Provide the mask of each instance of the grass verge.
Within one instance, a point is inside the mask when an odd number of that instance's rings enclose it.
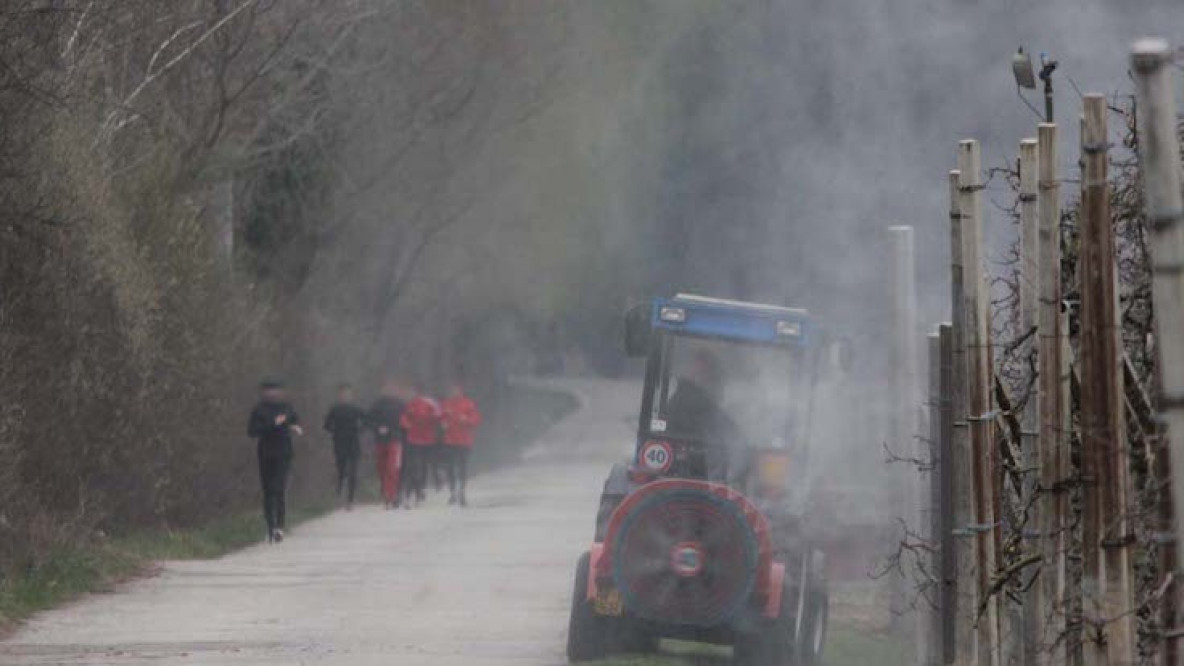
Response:
[[[214,520],[201,527],[176,530],[147,530],[113,538],[61,546],[51,551],[21,572],[0,578],[0,635],[9,632],[22,620],[37,612],[51,608],[89,593],[107,591],[118,583],[149,572],[157,560],[212,559],[261,541],[264,535],[259,511],[253,510],[240,512]],[[295,507],[289,511],[289,522],[294,525],[329,512],[331,504]]]
[[[265,532],[259,510],[250,510],[214,520],[204,526],[194,529],[162,531],[146,531],[115,539],[112,546],[130,553],[142,560],[179,560],[212,559],[262,541]],[[288,524],[294,525],[325,514],[337,506],[327,502],[322,504],[294,507],[288,510]]]
[[[867,664],[876,664],[880,666],[905,666],[912,663],[909,646],[902,640],[889,636],[832,626],[828,638],[823,660],[824,666],[847,666]],[[661,646],[661,655],[625,655],[591,663],[597,666],[723,666],[731,663],[730,650],[726,648],[675,641],[663,640]]]

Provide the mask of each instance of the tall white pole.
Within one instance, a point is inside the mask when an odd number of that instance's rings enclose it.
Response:
[[[893,226],[888,229],[892,256],[894,392],[894,437],[897,454],[905,459],[922,460],[927,456],[917,431],[921,402],[919,390],[918,356],[919,338],[917,329],[914,242],[913,228],[909,226]],[[919,470],[902,466],[901,472],[895,479],[899,485],[899,516],[923,539],[928,539],[928,515],[924,510],[923,498],[920,492]],[[927,626],[929,622],[922,611],[916,619],[916,645],[919,659],[927,659],[928,647]]]

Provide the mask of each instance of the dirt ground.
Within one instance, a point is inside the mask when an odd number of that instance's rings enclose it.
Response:
[[[389,512],[373,505],[334,514],[299,527],[281,546],[258,545],[214,561],[163,563],[161,574],[38,616],[0,645],[0,663],[16,665],[49,664],[433,664],[562,664],[574,563],[591,538],[597,497],[608,466],[632,448],[631,424],[639,390],[632,384],[596,381],[570,384],[584,407],[554,426],[528,451],[524,464],[484,474],[471,481],[469,509],[447,507],[445,494],[431,494],[424,508]]]

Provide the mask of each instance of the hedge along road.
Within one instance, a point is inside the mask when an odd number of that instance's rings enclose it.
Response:
[[[165,563],[160,574],[37,616],[0,645],[0,664],[102,663],[273,664],[562,664],[575,560],[591,538],[599,491],[609,465],[629,452],[639,390],[634,384],[591,381],[564,383],[581,397],[582,407],[552,427],[526,455],[523,464],[480,475],[470,482],[470,508],[462,510],[446,506],[446,494],[431,494],[421,510],[388,512],[372,505],[334,514],[298,527],[281,546],[255,546],[214,561]]]

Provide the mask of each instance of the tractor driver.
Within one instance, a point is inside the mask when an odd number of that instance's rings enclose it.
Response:
[[[687,368],[678,379],[677,387],[666,406],[665,415],[671,432],[703,443],[706,447],[707,475],[709,481],[726,483],[741,478],[746,466],[743,462],[743,446],[739,427],[721,405],[726,382],[725,372],[717,355],[706,349],[696,349],[691,355]]]

